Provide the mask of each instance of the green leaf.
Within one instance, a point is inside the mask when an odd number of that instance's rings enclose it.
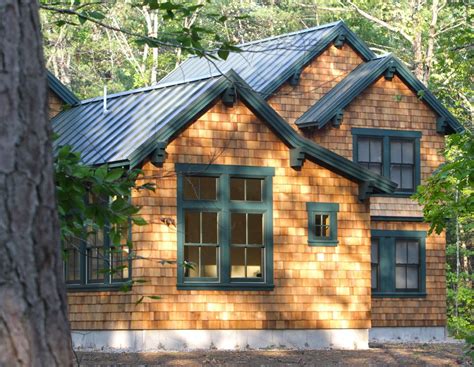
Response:
[[[134,224],[139,226],[143,226],[148,224],[147,221],[140,217],[132,217],[132,221]]]
[[[121,168],[116,168],[108,172],[105,178],[106,183],[107,182],[111,182],[115,181],[123,176],[124,172],[125,171]]]

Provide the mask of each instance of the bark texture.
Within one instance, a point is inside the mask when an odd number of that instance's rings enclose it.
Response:
[[[72,354],[65,291],[62,278],[58,220],[56,208],[50,126],[47,115],[47,90],[37,5],[37,1],[17,0],[0,0],[0,309],[0,366],[67,366],[72,364]]]

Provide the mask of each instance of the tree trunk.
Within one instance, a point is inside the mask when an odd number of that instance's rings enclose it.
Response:
[[[59,226],[56,207],[50,125],[47,116],[47,91],[37,1],[0,0],[0,248],[0,366],[68,366],[72,364],[72,354],[65,291],[61,273],[62,261],[60,253]]]

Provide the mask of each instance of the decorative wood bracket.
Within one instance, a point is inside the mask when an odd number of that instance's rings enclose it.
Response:
[[[230,86],[223,92],[222,99],[223,104],[228,107],[233,107],[237,100],[237,94],[236,89],[232,86]]]
[[[152,153],[150,159],[151,163],[157,167],[162,167],[164,162],[167,157],[166,146],[167,148],[167,143],[165,142],[158,142],[155,149]]]
[[[299,82],[301,74],[302,69],[298,69],[289,79],[289,84],[292,86],[297,86]]]
[[[438,117],[436,123],[436,132],[440,134],[446,134],[447,132],[448,123],[445,117]]]
[[[335,40],[334,42],[334,46],[339,49],[341,49],[343,46],[346,40],[346,36],[344,34],[340,34]]]
[[[342,123],[343,115],[344,111],[341,109],[337,111],[335,115],[332,119],[331,122],[332,122],[332,126],[337,128],[340,127],[341,123]]]
[[[295,169],[301,169],[305,160],[305,155],[304,151],[302,147],[295,147],[297,148],[290,149],[289,153],[290,155],[290,166]]]
[[[364,181],[359,184],[359,187],[358,200],[361,202],[365,201],[373,192],[373,188],[372,181]]]
[[[391,81],[393,78],[395,74],[396,70],[396,66],[392,65],[388,67],[384,74],[385,79]]]

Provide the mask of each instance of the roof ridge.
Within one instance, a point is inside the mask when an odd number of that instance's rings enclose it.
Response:
[[[107,100],[118,98],[124,96],[145,92],[173,87],[186,84],[190,84],[195,82],[202,81],[209,79],[217,78],[223,76],[221,73],[215,73],[213,74],[199,77],[181,81],[164,83],[160,84],[159,82],[156,84],[151,86],[138,88],[115,93],[109,94],[107,96]],[[83,105],[96,102],[100,102],[103,100],[103,96],[97,96],[80,101],[80,104]]]

